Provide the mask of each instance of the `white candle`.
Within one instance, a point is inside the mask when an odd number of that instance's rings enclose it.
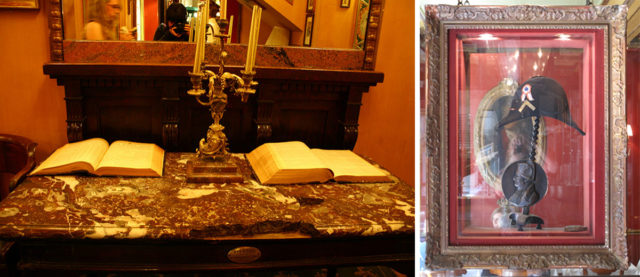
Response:
[[[252,18],[252,22],[250,36],[250,45],[248,46],[248,50],[250,53],[250,57],[248,60],[250,71],[254,70],[253,69],[253,61],[255,57],[255,52],[253,52],[254,45],[258,45],[255,39],[255,34],[257,30],[256,28],[257,16],[257,6],[253,6]]]
[[[189,38],[188,42],[190,43],[194,43],[195,41],[194,42],[195,34],[194,36],[195,28],[195,20],[193,20],[188,23],[192,26],[192,27],[189,32]]]
[[[234,17],[232,14],[229,21],[228,35],[230,36],[227,39],[227,43],[231,43],[232,39],[231,41],[232,36],[233,26],[233,21]]]
[[[223,20],[227,18],[227,1],[225,0],[221,0],[220,5],[220,19],[224,19]]]
[[[250,63],[251,57],[251,49],[253,42],[253,33],[255,30],[254,26],[255,18],[255,5],[253,11],[253,12],[251,20],[250,29],[249,40],[247,46],[247,56],[245,64],[245,70],[247,73],[251,71],[251,61]]]
[[[208,21],[208,14],[209,8],[208,10],[209,5],[208,0],[205,0],[203,7],[203,10],[201,16],[199,33],[200,35],[200,41],[201,49],[199,59],[200,63],[204,62],[205,53],[206,45],[206,32]]]
[[[255,63],[255,55],[257,46],[257,42],[260,24],[261,11],[262,9],[256,5],[254,5],[253,8],[251,26],[247,51],[247,58],[245,67],[245,71],[248,73],[252,71]]]
[[[261,13],[262,9],[256,6],[257,7],[257,11],[255,27],[256,31],[254,33],[254,44],[252,50],[251,68],[254,69],[255,65],[257,50],[259,33],[261,18]]]
[[[193,33],[195,37],[196,50],[195,51],[194,62],[193,73],[199,73],[200,71],[200,65],[199,61],[201,48],[199,32],[199,28],[200,24],[199,24],[198,20],[194,20],[194,26],[195,30]]]

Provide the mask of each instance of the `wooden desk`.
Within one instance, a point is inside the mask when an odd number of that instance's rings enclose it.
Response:
[[[393,177],[394,183],[370,184],[330,184],[263,186],[252,180],[244,184],[194,184],[185,182],[185,164],[191,153],[166,153],[164,178],[151,178],[64,176],[29,177],[0,204],[0,239],[15,241],[18,254],[17,269],[29,273],[63,270],[80,271],[131,271],[135,272],[178,271],[198,271],[298,267],[330,267],[359,264],[387,264],[409,274],[413,272],[414,248],[414,189]],[[251,176],[251,171],[242,155],[235,155],[245,176]],[[238,257],[228,258],[235,252]]]

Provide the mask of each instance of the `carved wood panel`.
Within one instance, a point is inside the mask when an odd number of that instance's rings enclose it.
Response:
[[[166,147],[170,149],[176,146],[169,143],[165,144],[164,141],[170,142],[170,138],[164,137],[163,133],[164,118],[171,117],[170,109],[163,110],[163,98],[161,94],[163,88],[166,83],[162,82],[153,83],[151,79],[145,78],[137,78],[125,79],[100,77],[83,80],[81,90],[83,98],[84,114],[78,116],[86,117],[84,131],[86,138],[101,137],[111,141],[122,139],[126,140],[152,142]]]
[[[69,141],[76,141],[93,137],[102,137],[110,141],[117,139],[156,143],[168,151],[194,151],[212,121],[208,108],[198,104],[195,99],[186,93],[190,85],[186,72],[189,68],[185,66],[144,66],[144,72],[138,66],[122,65],[111,65],[51,64],[45,66],[45,73],[49,74],[65,87]],[[356,143],[359,111],[362,95],[370,86],[382,81],[382,74],[377,72],[280,69],[260,69],[258,73],[259,86],[256,95],[250,96],[248,102],[242,103],[238,97],[230,96],[222,122],[227,136],[231,152],[241,153],[250,151],[264,142],[298,140],[305,142],[311,147],[338,149],[352,149]]]

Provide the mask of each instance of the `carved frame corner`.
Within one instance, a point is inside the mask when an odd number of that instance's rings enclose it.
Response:
[[[48,0],[47,6],[48,16],[48,23],[50,34],[49,33],[50,53],[50,60],[53,62],[61,62],[64,60],[63,53],[63,28],[62,17],[61,0]]]
[[[375,65],[376,60],[380,31],[380,27],[382,23],[382,17],[384,8],[385,0],[371,0],[369,14],[367,22],[367,27],[364,46],[364,53],[363,70],[375,70]]]
[[[627,144],[625,100],[625,50],[626,6],[543,7],[539,6],[481,7],[436,5],[426,5],[425,10],[427,51],[426,56],[427,81],[426,102],[427,107],[425,136],[428,168],[423,168],[427,174],[427,188],[426,245],[425,267],[434,270],[469,268],[502,268],[527,269],[581,267],[623,269],[628,266],[625,217],[626,213],[626,158]],[[446,26],[459,23],[473,24],[480,29],[487,26],[543,25],[547,26],[600,24],[605,31],[604,49],[605,73],[605,98],[609,102],[604,104],[605,122],[605,157],[607,161],[605,207],[605,244],[596,246],[590,245],[488,246],[450,246],[448,240],[448,156],[448,117],[448,96]]]

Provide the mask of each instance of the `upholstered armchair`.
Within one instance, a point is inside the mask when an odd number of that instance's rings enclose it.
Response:
[[[12,191],[26,175],[35,165],[35,151],[37,144],[29,139],[24,137],[6,134],[0,134],[0,200],[6,198],[10,191]]]

